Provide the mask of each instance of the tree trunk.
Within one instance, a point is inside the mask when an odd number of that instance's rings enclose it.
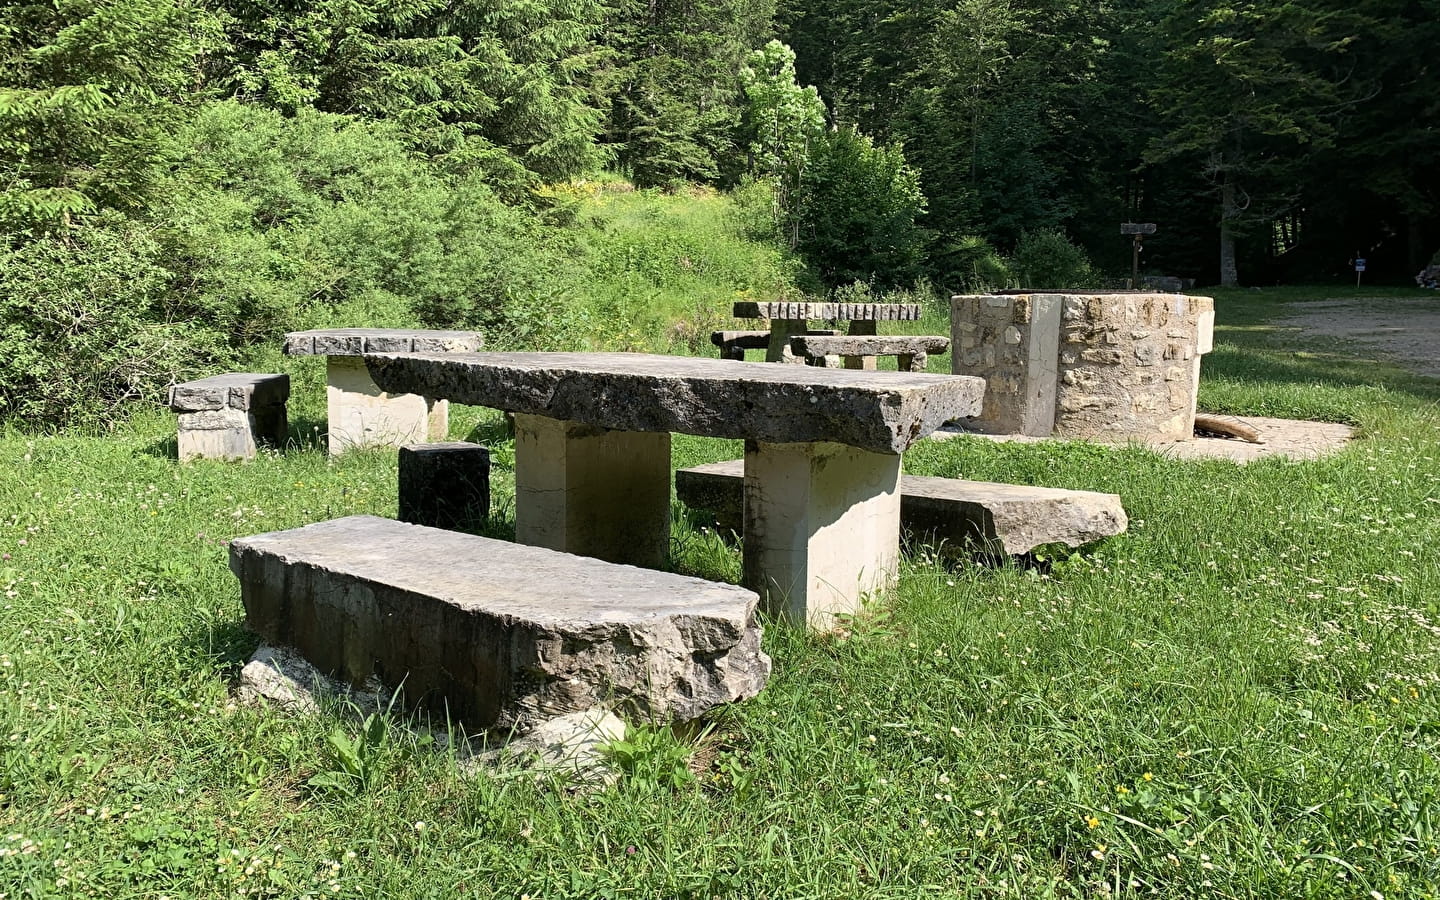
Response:
[[[1238,213],[1235,187],[1227,173],[1222,188],[1222,210],[1220,224],[1220,284],[1224,287],[1238,287],[1238,279],[1233,228],[1233,222]]]

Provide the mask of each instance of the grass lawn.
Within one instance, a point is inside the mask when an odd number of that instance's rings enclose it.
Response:
[[[235,707],[229,684],[256,642],[245,630],[225,540],[357,512],[394,515],[394,454],[376,451],[327,460],[316,436],[324,413],[318,361],[294,360],[293,448],[246,465],[175,463],[172,418],[145,412],[112,434],[0,435],[0,900],[35,897],[1100,897],[1434,898],[1440,888],[1440,385],[1327,345],[1303,346],[1269,324],[1304,293],[1220,295],[1216,352],[1206,360],[1200,402],[1206,410],[1353,422],[1365,438],[1335,456],[1313,462],[1180,462],[1137,448],[993,443],[973,438],[927,443],[906,455],[908,472],[1119,492],[1132,519],[1129,533],[1082,554],[1061,554],[1030,568],[947,567],[920,549],[908,559],[899,588],[841,640],[768,629],[775,676],[760,698],[726,711],[698,738],[643,731],[647,749],[614,788],[581,796],[523,777],[463,777],[453,757],[394,722],[369,734],[337,711],[309,719]],[[734,581],[739,553],[681,521],[674,538],[677,569]],[[511,458],[493,416],[461,410],[454,427],[495,447],[496,533],[506,533],[513,489],[502,466]],[[349,790],[320,786],[341,766],[329,737],[334,730],[367,744],[366,765]],[[737,456],[738,443],[676,437],[676,465]],[[675,757],[695,748],[694,777],[676,774]]]

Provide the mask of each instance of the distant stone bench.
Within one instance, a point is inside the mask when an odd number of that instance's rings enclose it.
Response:
[[[229,373],[171,386],[168,400],[170,408],[179,414],[177,442],[179,458],[183,461],[197,458],[248,459],[256,455],[258,445],[264,443],[277,447],[284,446],[288,427],[287,404],[290,388],[289,376],[284,374]]]
[[[943,546],[989,554],[1021,555],[1049,543],[1077,547],[1124,532],[1129,522],[1118,495],[1113,494],[907,475],[901,477],[901,524],[911,532]],[[710,510],[720,528],[740,532],[743,519],[743,460],[734,460],[678,470],[676,476],[677,497],[690,508]]]
[[[745,350],[768,350],[772,338],[769,331],[744,331],[724,330],[711,333],[711,342],[720,349],[721,359],[745,361]],[[816,330],[807,332],[806,335],[824,336],[841,334],[838,330]]]
[[[444,440],[448,435],[448,401],[409,394],[385,393],[372,381],[361,357],[370,353],[441,353],[474,352],[483,345],[483,338],[478,332],[397,329],[339,328],[286,333],[284,353],[294,356],[314,355],[327,356],[328,451],[333,455],[358,446],[401,446],[412,443]]]
[[[812,320],[848,321],[850,335],[877,335],[877,323],[883,321],[914,321],[921,318],[923,310],[921,304],[858,302],[774,301],[770,302],[740,301],[733,305],[732,314],[735,318],[768,320],[770,340],[767,349],[767,362],[803,363],[791,352],[790,341],[791,336],[810,334],[807,323]],[[874,368],[874,359],[856,358],[847,368]]]
[[[895,356],[900,371],[925,372],[929,355],[947,352],[950,342],[948,338],[941,336],[826,336],[797,335],[790,338],[791,351],[812,366],[829,366],[832,359],[843,359],[847,368],[874,368],[873,359],[882,356]]]
[[[527,729],[547,719],[600,706],[622,706],[641,719],[667,721],[693,720],[718,705],[755,696],[767,681],[771,660],[762,652],[755,593],[735,586],[369,516],[356,516],[233,540],[229,565],[239,579],[248,626],[270,644],[294,648],[320,670],[358,684],[373,676],[393,688],[401,685],[409,702],[445,712],[469,726]]]

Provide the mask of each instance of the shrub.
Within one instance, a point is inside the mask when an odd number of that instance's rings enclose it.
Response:
[[[870,138],[850,128],[828,133],[812,150],[807,166],[801,176],[796,205],[799,239],[797,249],[816,270],[820,278],[830,287],[861,280],[883,288],[911,284],[919,274],[927,235],[915,222],[926,207],[916,171],[908,166],[899,145],[877,146]]]
[[[1016,280],[1009,261],[981,236],[962,235],[937,242],[931,253],[931,264],[942,283],[966,292],[977,293],[1014,287]]]
[[[222,336],[200,325],[175,318],[169,302],[170,273],[161,265],[163,249],[135,225],[111,219],[66,238],[40,238],[16,249],[0,249],[0,416],[44,425],[107,424],[125,401],[140,398],[159,399],[168,383],[190,377],[208,366],[225,366],[231,358]]]
[[[1022,287],[1031,288],[1060,289],[1082,288],[1095,286],[1099,279],[1092,267],[1084,250],[1070,242],[1063,232],[1056,228],[1023,232],[1012,258],[1012,266]]]

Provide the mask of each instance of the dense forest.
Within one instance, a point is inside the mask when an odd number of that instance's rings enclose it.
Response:
[[[685,0],[11,0],[0,9],[0,386],[0,415],[15,413],[26,386],[53,385],[41,416],[57,420],[84,395],[132,391],[127,385],[202,357],[216,362],[314,318],[313,306],[368,322],[395,310],[420,323],[532,329],[547,299],[573,287],[576,206],[561,186],[606,171],[664,192],[699,185],[765,195],[772,235],[803,262],[808,290],[929,285],[935,290],[1124,283],[1132,251],[1121,222],[1155,222],[1158,231],[1144,243],[1143,271],[1235,286],[1348,279],[1354,255],[1367,257],[1372,281],[1408,282],[1440,245],[1440,0],[1271,0],[1249,3],[1166,0]],[[53,381],[76,367],[50,350],[81,345],[113,383],[55,393]]]

